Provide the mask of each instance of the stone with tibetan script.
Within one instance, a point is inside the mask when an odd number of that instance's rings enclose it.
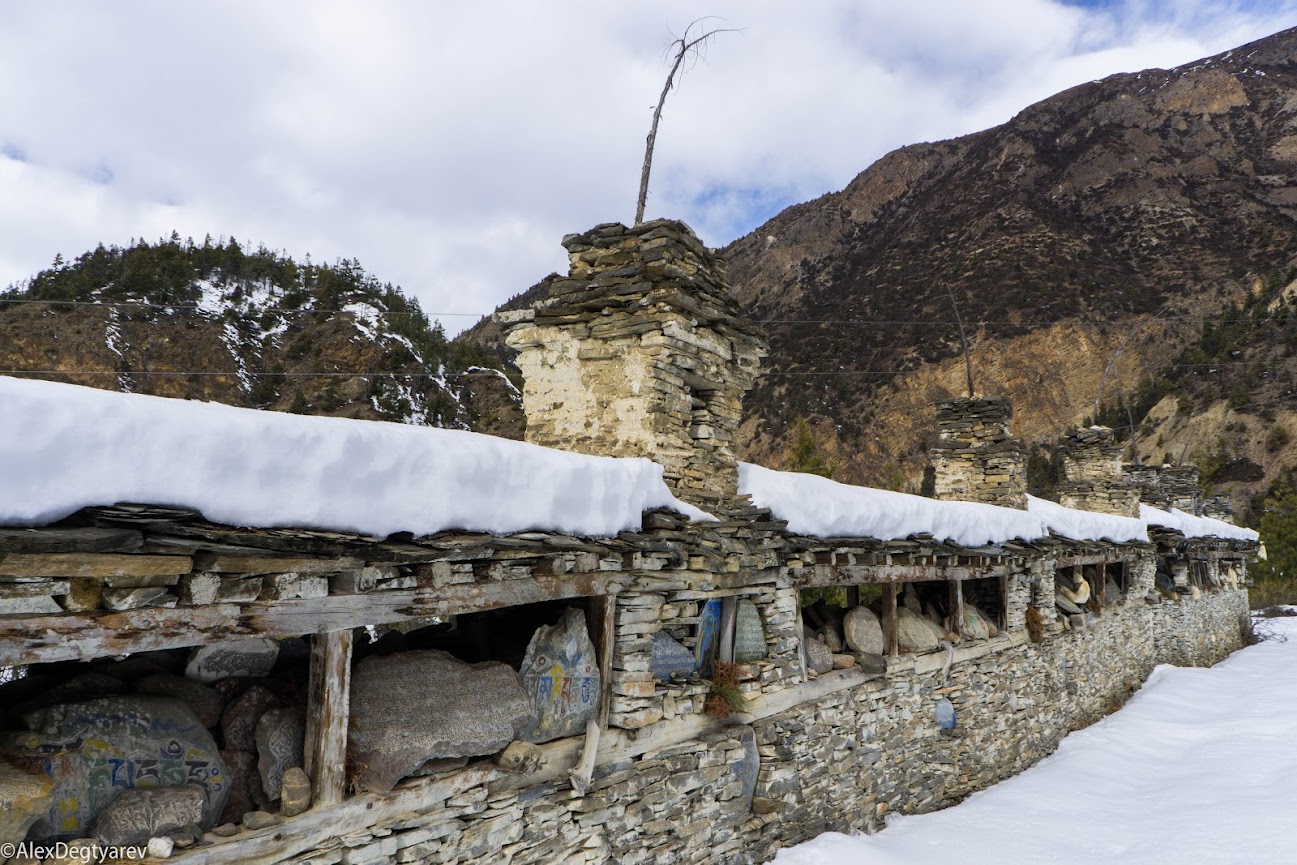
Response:
[[[47,813],[55,790],[52,779],[44,773],[32,773],[0,761],[0,845],[16,844],[24,840],[30,826]]]
[[[226,773],[212,737],[185,703],[164,697],[117,696],[51,706],[27,714],[24,719],[30,731],[0,734],[0,757],[25,770],[42,772],[52,779],[55,792],[50,807],[30,829],[30,839],[65,840],[87,836],[99,814],[124,790],[149,787],[200,787],[204,794],[203,827],[211,826],[228,796]]]
[[[941,638],[938,628],[928,619],[905,607],[900,607],[897,612],[897,634],[900,652],[917,653],[932,651],[938,648]]]
[[[283,705],[282,701],[267,688],[261,685],[253,685],[226,706],[221,719],[221,725],[225,747],[231,750],[255,752],[256,748],[255,734],[258,721],[268,711]]]
[[[705,676],[711,675],[718,647],[722,606],[721,600],[711,600],[706,602],[700,614],[695,649],[695,659],[698,671]]]
[[[884,650],[884,637],[879,619],[868,607],[858,606],[847,612],[843,624],[847,646],[854,652],[873,654],[882,654]]]
[[[186,668],[186,676],[204,683],[211,683],[228,677],[241,677],[256,678],[268,676],[274,668],[279,652],[279,644],[269,637],[229,641],[195,648]]]
[[[521,674],[532,703],[534,723],[518,737],[526,742],[539,743],[584,733],[587,721],[596,717],[600,695],[600,674],[595,648],[588,634],[584,614],[579,608],[568,608],[556,625],[537,628],[529,644],[522,665]]]
[[[760,614],[755,602],[745,598],[738,601],[736,616],[735,645],[735,653],[734,658],[737,663],[750,663],[767,658],[768,648]]]
[[[284,708],[267,711],[258,721],[255,735],[258,759],[258,769],[262,786],[268,798],[273,801],[281,797],[282,780],[288,769],[304,765],[305,716],[300,708]]]
[[[204,727],[213,728],[219,724],[226,701],[219,692],[193,679],[168,673],[158,673],[141,679],[135,686],[136,691],[143,694],[171,697],[182,701],[192,709]]]
[[[665,632],[658,631],[653,636],[651,646],[651,669],[656,679],[666,682],[671,681],[673,674],[691,674],[697,670],[697,663],[694,654]]]
[[[834,667],[833,655],[826,644],[819,639],[807,637],[803,640],[808,668],[818,674],[830,672]]]
[[[202,821],[206,802],[204,790],[196,786],[159,788],[139,788],[122,792],[102,811],[95,822],[94,836],[106,846],[145,845],[151,838],[168,834]]]
[[[468,664],[440,650],[413,650],[383,657],[373,655],[362,660],[354,669],[350,696],[349,761],[356,770],[356,784],[366,791],[385,792],[432,758],[490,755],[514,741],[532,718],[532,703],[519,674],[506,664],[495,662]]]

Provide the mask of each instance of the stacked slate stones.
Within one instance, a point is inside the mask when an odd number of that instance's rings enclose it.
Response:
[[[935,495],[937,499],[973,501],[1020,509],[1026,509],[1025,453],[1022,443],[1011,435],[1012,403],[1005,397],[988,396],[984,397],[950,399],[936,404],[940,438],[931,455],[935,471]]]
[[[1065,436],[1061,445],[1063,481],[1058,488],[1060,504],[1068,507],[1137,518],[1139,512],[1139,492],[1133,483],[1122,475],[1121,447],[1114,444],[1113,430],[1105,427],[1091,427],[1072,431]]]
[[[763,333],[744,318],[729,294],[720,257],[705,248],[685,224],[672,220],[656,220],[632,228],[609,223],[563,239],[570,258],[570,277],[551,279],[549,297],[530,309],[497,314],[510,345],[520,351],[517,362],[525,377],[523,397],[529,442],[597,455],[650,457],[664,467],[666,481],[678,497],[707,509],[722,507],[737,493],[737,461],[732,446],[740,418],[742,394],[749,388],[767,348]]]

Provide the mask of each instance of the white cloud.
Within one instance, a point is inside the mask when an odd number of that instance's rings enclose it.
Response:
[[[17,148],[25,162],[0,155],[0,284],[22,279],[54,258],[137,236],[231,234],[320,260],[355,256],[380,278],[400,284],[433,312],[483,312],[563,264],[562,234],[632,216],[644,136],[666,69],[664,43],[698,12],[689,2],[447,3],[324,0],[105,4],[22,0],[0,11],[0,150]],[[1093,10],[1042,0],[785,3],[778,0],[720,0],[708,10],[744,32],[721,35],[668,101],[658,146],[649,213],[688,220],[712,244],[725,243],[779,206],[837,189],[886,151],[909,142],[950,137],[1002,122],[1028,104],[1074,84],[1115,72],[1182,63],[1276,31],[1292,21],[1297,0],[1248,5],[1226,0],[1128,1]],[[472,320],[447,318],[452,331]]]

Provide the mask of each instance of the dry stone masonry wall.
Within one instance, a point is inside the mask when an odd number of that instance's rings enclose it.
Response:
[[[1011,435],[1012,405],[1007,399],[1000,397],[953,398],[937,404],[939,442],[930,452],[935,471],[935,496],[940,499],[974,501],[1021,509],[1026,509],[1025,451],[1022,444]]]
[[[1061,447],[1063,480],[1058,489],[1060,503],[1069,507],[1131,517],[1138,517],[1139,493],[1132,482],[1123,477],[1121,459],[1122,448],[1114,443],[1113,430],[1102,427],[1075,430],[1066,436]]]
[[[766,350],[765,337],[740,312],[727,291],[722,260],[702,245],[686,225],[673,220],[657,220],[631,228],[611,223],[563,239],[570,256],[570,276],[551,280],[549,298],[531,309],[499,314],[508,344],[520,352],[516,361],[525,376],[523,398],[529,442],[597,455],[650,457],[664,467],[666,480],[678,497],[705,508],[718,508],[737,494],[737,472],[733,441],[740,419],[742,397],[753,381]]]

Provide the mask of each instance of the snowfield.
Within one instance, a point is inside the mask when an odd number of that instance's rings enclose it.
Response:
[[[1297,863],[1297,618],[1259,619],[1259,629],[1273,634],[1270,640],[1238,652],[1211,669],[1159,666],[1128,705],[1095,725],[1067,736],[1055,753],[1028,771],[973,796],[957,806],[927,815],[892,818],[884,832],[855,838],[833,832],[777,854],[774,865],[949,865],[956,862],[1020,863],[1024,865],[1247,865],[1251,863]]]
[[[663,481],[661,467],[646,459],[613,459],[559,451],[476,433],[380,422],[294,415],[0,376],[0,525],[43,525],[88,506],[125,502],[193,508],[212,521],[239,526],[315,528],[384,537],[397,531],[424,535],[451,528],[504,534],[529,530],[551,530],[586,536],[611,536],[622,530],[640,530],[643,511],[665,506],[699,520],[708,515],[674,498]]]

